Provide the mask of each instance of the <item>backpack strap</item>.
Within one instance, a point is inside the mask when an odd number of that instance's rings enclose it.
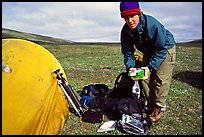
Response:
[[[122,76],[123,75],[127,72],[123,72],[119,74],[116,78],[113,89],[116,89],[118,87],[119,81],[119,80]]]

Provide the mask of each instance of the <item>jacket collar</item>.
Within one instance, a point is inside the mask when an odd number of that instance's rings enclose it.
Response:
[[[135,32],[138,33],[138,31],[140,35],[144,30],[143,31],[143,27],[145,27],[145,20],[143,15],[141,15],[139,19],[139,23],[137,27],[133,30],[134,34]]]

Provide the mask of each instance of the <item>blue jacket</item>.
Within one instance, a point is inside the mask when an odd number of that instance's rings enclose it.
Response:
[[[138,25],[134,30],[131,30],[125,23],[121,31],[121,49],[124,56],[124,62],[127,71],[131,68],[132,68],[136,67],[135,56],[134,57],[135,48],[136,48],[144,54],[147,53],[151,53],[152,56],[149,60],[147,67],[149,67],[150,71],[154,71],[159,67],[166,57],[166,56],[168,49],[172,48],[176,43],[173,36],[171,32],[166,29],[165,28],[160,22],[153,17],[149,15],[147,15],[142,14]],[[145,19],[144,15],[145,16],[146,16],[146,21]],[[146,27],[146,30],[145,29],[145,25]],[[147,29],[146,34],[145,32]]]

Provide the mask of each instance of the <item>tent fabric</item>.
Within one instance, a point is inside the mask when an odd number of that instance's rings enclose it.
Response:
[[[26,40],[18,39],[2,39],[2,61],[13,70],[9,73],[2,71],[2,134],[5,135],[47,135],[53,135],[60,134],[65,122],[69,115],[69,104],[67,99],[57,82],[56,76],[53,72],[58,69],[60,69],[60,73],[63,73],[63,77],[67,80],[65,73],[62,67],[55,57],[47,50],[43,47],[35,43]]]

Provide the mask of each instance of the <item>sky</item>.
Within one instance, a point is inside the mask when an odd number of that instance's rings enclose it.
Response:
[[[122,27],[125,22],[120,16],[119,2],[2,2],[2,28],[12,29],[14,30],[36,34],[69,40],[76,42],[120,42],[120,32]],[[203,38],[202,37],[202,2],[140,2],[140,7],[144,14],[147,14],[152,16],[159,20],[164,26],[167,29],[174,35],[176,42],[185,42]]]

